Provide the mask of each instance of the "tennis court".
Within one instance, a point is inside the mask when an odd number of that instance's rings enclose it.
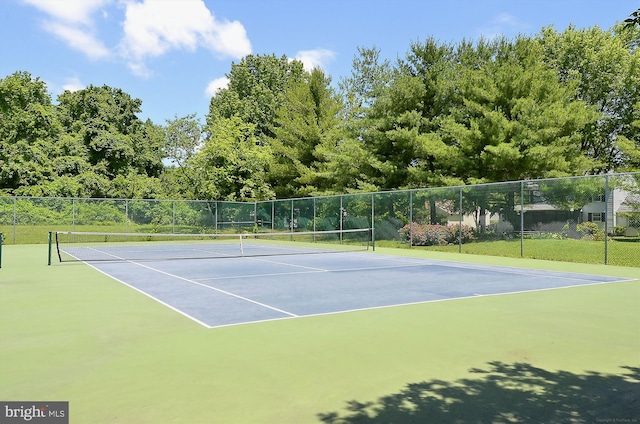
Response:
[[[515,268],[383,255],[355,248],[358,244],[339,244],[341,250],[326,244],[298,243],[290,241],[291,234],[279,235],[281,240],[273,240],[273,235],[258,239],[254,236],[193,240],[182,240],[151,242],[115,242],[91,233],[92,240],[89,244],[75,242],[58,248],[60,253],[88,263],[99,271],[161,303],[194,321],[208,328],[264,321],[284,319],[464,298],[553,289],[623,281],[618,277]],[[349,233],[340,233],[340,242]],[[87,236],[78,232],[75,237]]]
[[[638,276],[637,269],[482,257],[379,247],[373,250],[324,251],[305,241],[254,242],[248,236],[243,250],[246,256],[237,255],[238,245],[225,247],[207,240],[122,243],[102,240],[82,245],[79,234],[74,243],[59,246],[77,255],[76,262],[45,264],[46,245],[7,246],[0,277],[1,397],[5,399],[51,399],[69,401],[73,422],[112,423],[235,422],[356,423],[362,415],[352,405],[372,405],[365,412],[373,422],[391,412],[398,422],[427,422],[449,414],[463,423],[470,417],[516,413],[522,422],[537,422],[542,415],[559,422],[569,414],[587,423],[608,417],[637,417],[635,400],[638,351]],[[223,253],[229,257],[184,259],[202,251]],[[409,408],[398,409],[388,399],[397,399]],[[103,260],[79,260],[82,252]],[[426,420],[415,419],[415,411],[425,411]],[[459,393],[458,387],[472,387],[473,393]],[[268,251],[275,246],[284,250],[274,256]],[[301,252],[291,254],[296,242]]]

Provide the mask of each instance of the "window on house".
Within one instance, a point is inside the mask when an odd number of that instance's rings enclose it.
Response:
[[[590,222],[604,222],[605,220],[605,213],[588,213],[588,218],[586,219]]]

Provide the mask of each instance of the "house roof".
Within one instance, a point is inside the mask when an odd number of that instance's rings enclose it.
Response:
[[[618,212],[640,212],[640,194],[629,194],[621,204],[617,211]]]

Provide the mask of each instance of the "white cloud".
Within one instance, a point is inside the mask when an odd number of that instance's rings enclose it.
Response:
[[[220,53],[225,56],[229,56],[235,58],[241,58],[251,53],[252,49],[250,41],[247,36],[245,28],[240,22],[236,21],[230,22],[226,21],[224,22],[216,23],[211,35],[205,35],[206,47],[215,52]]]
[[[81,52],[91,59],[102,59],[108,57],[110,53],[109,49],[102,44],[97,38],[86,29],[70,25],[54,22],[49,22],[45,24],[45,29],[64,41],[72,48]]]
[[[512,36],[517,35],[526,31],[530,28],[530,25],[514,16],[508,13],[501,13],[485,25],[477,29],[481,35],[488,38],[493,38],[503,36]]]
[[[325,69],[327,65],[335,59],[336,53],[330,50],[324,49],[317,49],[315,50],[310,50],[300,51],[296,54],[295,59],[302,62],[305,70],[310,71],[317,67]]]
[[[62,40],[70,47],[81,52],[91,59],[102,59],[110,55],[109,49],[95,36],[95,30],[92,15],[112,0],[105,0],[61,1],[43,0],[23,0],[24,2],[33,6],[47,14],[49,18],[43,23],[43,28]]]
[[[172,50],[181,50],[194,51],[200,48],[204,48],[221,57],[241,58],[251,53],[251,44],[243,25],[237,21],[217,20],[202,0],[21,0],[25,3],[35,7],[47,15],[43,25],[44,29],[53,34],[71,48],[77,50],[92,60],[111,58],[115,56],[125,60],[133,74],[148,77],[151,73],[147,66],[148,59],[163,55]],[[104,7],[111,4],[124,9],[125,17],[121,25],[124,32],[118,47],[112,50],[101,41],[97,26],[93,19],[97,14],[106,20],[110,17],[110,10]]]
[[[229,83],[229,79],[225,77],[221,77],[213,80],[208,84],[205,93],[208,97],[213,97],[216,93],[218,90],[222,89],[227,88]]]
[[[71,77],[66,79],[66,82],[62,85],[62,89],[67,90],[71,92],[74,92],[85,88],[85,86],[80,80],[78,77]]]
[[[46,13],[56,20],[61,20],[70,23],[90,25],[91,20],[91,15],[97,10],[111,2],[113,0],[85,0],[71,1],[49,0],[22,0],[22,1],[35,7]]]
[[[130,1],[126,3],[126,16],[124,24],[124,38],[121,45],[123,55],[128,59],[130,68],[139,74],[146,73],[146,59],[163,55],[170,50],[183,50],[193,51],[199,47],[204,47],[222,56],[240,58],[251,53],[251,44],[241,23],[237,22],[218,22],[201,0],[184,1],[178,0],[145,0],[141,3]]]

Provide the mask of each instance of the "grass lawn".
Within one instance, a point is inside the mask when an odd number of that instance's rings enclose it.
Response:
[[[539,259],[592,264],[604,264],[605,245],[604,241],[592,241],[568,239],[557,240],[553,239],[525,239],[523,244],[524,258]],[[521,254],[521,246],[520,239],[467,243],[462,245],[462,253],[519,258]],[[607,257],[609,265],[631,266],[640,267],[640,242],[628,242],[609,240],[607,246]],[[459,252],[459,245],[444,246],[415,247],[412,249],[423,249],[450,252]]]
[[[628,278],[625,282],[498,296],[492,296],[211,329],[205,328],[87,266],[77,263],[46,266],[46,245],[6,245],[0,275],[0,400],[69,400],[71,423],[293,423],[328,423],[517,422],[595,422],[599,420],[631,420],[640,417],[640,268],[634,268],[455,254],[434,251],[377,248],[380,253],[610,275]]]

